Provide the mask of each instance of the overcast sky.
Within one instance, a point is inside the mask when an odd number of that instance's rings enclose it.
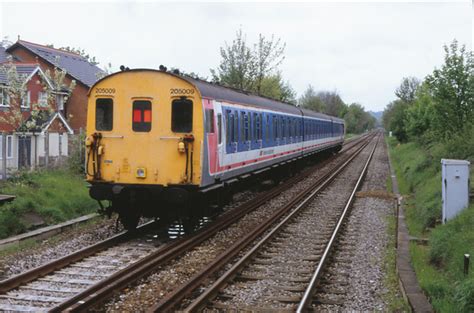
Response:
[[[234,38],[236,30],[242,28],[249,42],[254,42],[260,32],[269,37],[273,34],[286,43],[285,60],[281,67],[282,73],[300,96],[310,83],[318,90],[337,90],[346,103],[359,102],[369,110],[379,111],[395,98],[393,92],[404,76],[424,77],[442,64],[444,54],[442,46],[451,42],[455,38],[472,50],[473,32],[473,11],[471,1],[443,2],[377,2],[255,3],[145,3],[141,2],[75,3],[12,3],[0,1],[0,35],[14,42],[19,34],[22,39],[42,44],[53,44],[57,47],[65,46],[82,47],[104,65],[111,62],[115,70],[122,64],[131,68],[140,67],[156,68],[161,64],[210,77],[209,69],[217,67],[220,59],[219,48]]]

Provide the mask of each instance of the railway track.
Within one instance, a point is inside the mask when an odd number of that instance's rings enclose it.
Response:
[[[322,271],[339,232],[347,216],[356,191],[360,185],[376,147],[375,143],[365,162],[360,162],[364,155],[358,156],[362,149],[358,150],[351,158],[339,166],[337,170],[298,195],[295,200],[287,205],[287,211],[294,208],[285,218],[271,229],[272,222],[262,223],[261,227],[248,235],[230,248],[211,264],[149,310],[151,312],[171,311],[183,305],[183,300],[199,287],[205,288],[206,282],[219,274],[219,278],[184,310],[189,312],[204,310],[216,311],[223,310],[234,310],[259,311],[271,308],[280,310],[301,311],[307,309],[313,300],[312,296],[320,279]],[[257,238],[264,237],[256,244],[224,274],[218,272]],[[354,168],[350,170],[345,168],[356,158],[360,159],[356,164],[358,175],[353,175]],[[334,193],[334,187],[339,195],[328,204],[326,194]],[[342,188],[338,185],[337,181],[352,182]],[[319,195],[323,189],[325,194]]]
[[[293,177],[282,184],[270,190],[263,195],[222,216],[214,223],[191,236],[178,239],[166,244],[154,243],[152,239],[145,240],[123,233],[73,254],[1,282],[0,283],[0,310],[15,311],[45,311],[84,310],[93,306],[107,298],[115,291],[124,287],[140,278],[150,273],[160,265],[183,254],[221,230],[225,228],[236,220],[285,190],[291,185],[301,180],[310,172],[323,166],[327,161],[303,171],[300,175]],[[355,139],[343,149],[352,150],[360,141]],[[147,224],[142,228],[141,233],[145,233],[152,226]]]

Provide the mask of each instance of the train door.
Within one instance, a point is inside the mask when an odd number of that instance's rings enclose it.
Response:
[[[225,109],[224,115],[225,139],[225,153],[229,154],[237,152],[238,125],[238,112],[234,110],[229,109]]]
[[[226,129],[224,126],[224,117],[223,115],[221,103],[217,102],[216,101],[214,106],[216,122],[217,134],[217,148],[215,152],[216,154],[216,158],[218,161],[216,164],[217,167],[217,164],[221,165],[223,161],[225,153],[225,148],[224,139],[222,139],[226,137]]]

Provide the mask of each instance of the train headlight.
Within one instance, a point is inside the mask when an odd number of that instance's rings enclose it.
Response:
[[[142,179],[146,178],[147,173],[146,172],[146,168],[141,167],[136,169],[136,177],[138,178],[142,178]]]

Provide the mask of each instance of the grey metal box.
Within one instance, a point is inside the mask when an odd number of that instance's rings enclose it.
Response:
[[[444,223],[454,217],[469,205],[469,173],[470,162],[465,160],[441,159],[442,169],[442,219]]]

